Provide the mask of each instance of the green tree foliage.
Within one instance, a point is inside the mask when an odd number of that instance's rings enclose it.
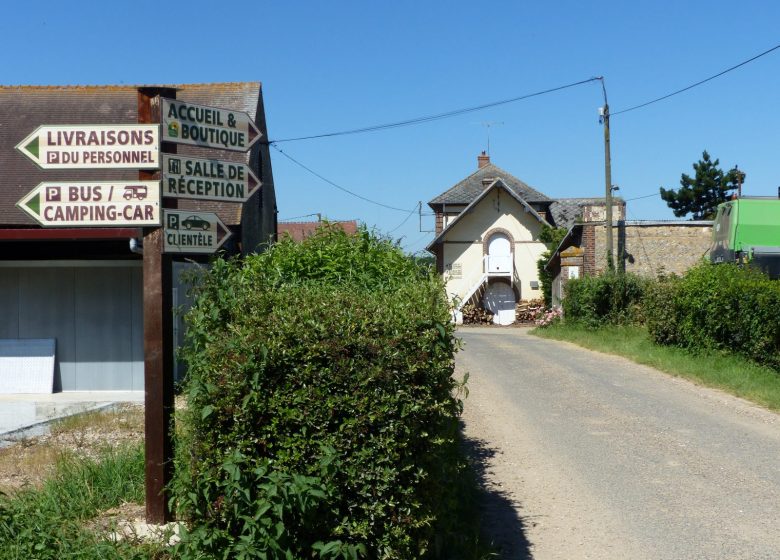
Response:
[[[217,260],[197,288],[197,302],[187,317],[187,343],[182,355],[189,367],[185,390],[188,406],[177,425],[177,471],[172,493],[179,514],[189,525],[178,551],[182,558],[374,558],[397,559],[462,557],[464,545],[457,537],[467,533],[455,524],[464,494],[458,483],[466,466],[458,451],[458,385],[452,378],[457,343],[441,278],[423,269],[391,242],[362,229],[355,236],[327,226],[301,244],[283,240],[261,255],[254,255],[241,262]]]
[[[675,216],[682,217],[691,214],[691,220],[713,219],[718,205],[727,200],[730,194],[737,189],[740,182],[744,183],[746,174],[735,167],[726,172],[719,168],[719,159],[712,160],[706,149],[702,154],[702,159],[692,165],[696,174],[692,177],[684,173],[681,175],[680,186],[679,190],[660,188],[661,197],[673,211]]]
[[[544,301],[545,306],[550,307],[552,304],[552,284],[553,276],[544,268],[547,264],[552,256],[553,252],[558,246],[566,235],[568,230],[565,228],[555,228],[544,225],[539,235],[539,240],[547,245],[548,250],[543,253],[537,263],[537,268],[539,280],[541,284]]]

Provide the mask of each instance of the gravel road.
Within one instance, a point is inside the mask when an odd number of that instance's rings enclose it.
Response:
[[[723,393],[701,387],[620,358],[585,350],[571,344],[535,338],[524,329],[462,328],[458,334],[466,344],[456,360],[459,373],[470,372],[469,389],[463,416],[467,444],[479,463],[485,493],[484,523],[507,559],[752,559],[780,559],[780,416]]]

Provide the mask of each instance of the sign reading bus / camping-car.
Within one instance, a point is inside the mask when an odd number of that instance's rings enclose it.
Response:
[[[163,252],[175,254],[184,253],[193,253],[210,254],[218,250],[232,234],[216,214],[211,212],[181,211],[164,209],[164,222],[163,226],[164,234],[164,243]]]
[[[162,98],[162,141],[235,151],[246,152],[261,138],[262,134],[248,114],[244,112],[187,103],[182,101]]]
[[[118,125],[42,125],[21,141],[16,148],[43,169],[111,169],[115,168],[154,169],[159,168],[159,126],[146,124]]]
[[[56,227],[160,226],[160,181],[126,181],[124,182],[42,182],[18,202],[17,206],[28,214],[43,226]]]
[[[172,154],[162,154],[163,196],[168,197],[235,202],[246,202],[257,190],[261,184],[248,165],[244,163],[197,158]]]

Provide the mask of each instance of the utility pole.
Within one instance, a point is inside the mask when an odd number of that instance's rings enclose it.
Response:
[[[606,215],[605,219],[606,239],[606,254],[607,266],[610,271],[614,269],[613,247],[612,206],[611,156],[610,145],[609,105],[608,104],[604,78],[599,77],[602,86],[604,101],[604,105],[601,111],[601,121],[604,126],[605,171],[605,193]]]

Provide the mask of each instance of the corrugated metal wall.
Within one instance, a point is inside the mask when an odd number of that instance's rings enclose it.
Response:
[[[57,349],[55,388],[67,391],[109,390],[143,390],[143,367],[142,270],[137,262],[63,262],[4,263],[0,270],[0,338],[55,338]]]

